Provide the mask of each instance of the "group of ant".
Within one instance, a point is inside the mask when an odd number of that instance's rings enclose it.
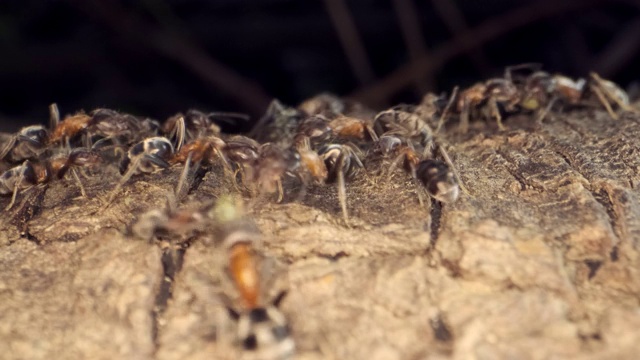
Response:
[[[278,201],[282,201],[284,194],[282,182],[286,177],[298,179],[303,190],[309,185],[335,183],[344,220],[348,220],[346,182],[368,163],[381,159],[389,160],[392,170],[399,165],[436,200],[446,203],[454,202],[459,195],[460,180],[444,148],[436,142],[436,136],[447,119],[457,115],[460,121],[460,131],[467,132],[471,118],[495,120],[499,129],[504,129],[503,117],[516,113],[533,112],[540,122],[554,106],[572,106],[601,104],[615,120],[619,117],[614,108],[635,112],[624,89],[592,72],[589,79],[574,79],[541,71],[538,64],[523,64],[506,68],[503,78],[493,78],[459,91],[455,87],[450,96],[427,94],[419,105],[401,105],[376,113],[358,104],[326,94],[316,96],[295,107],[288,107],[275,100],[248,136],[222,134],[216,120],[249,119],[246,115],[235,113],[208,113],[192,110],[172,116],[164,123],[106,109],[97,109],[89,113],[79,112],[61,121],[57,105],[50,105],[50,126],[34,125],[23,128],[15,134],[0,139],[0,163],[6,170],[0,176],[0,195],[13,195],[7,209],[12,207],[19,191],[60,178],[71,172],[82,193],[86,196],[77,172],[77,168],[92,167],[104,162],[104,148],[114,148],[120,155],[118,162],[122,179],[108,198],[107,205],[113,200],[123,185],[134,175],[150,173],[178,164],[186,166],[176,191],[183,186],[187,172],[193,166],[210,167],[217,162],[252,189],[262,193],[278,193]]]
[[[45,184],[71,173],[82,193],[87,196],[77,173],[84,168],[104,164],[106,148],[115,150],[121,179],[106,200],[107,207],[129,179],[135,175],[152,173],[176,165],[185,166],[175,189],[180,194],[190,168],[199,167],[209,168],[218,163],[236,181],[241,181],[252,193],[269,194],[277,193],[278,203],[284,198],[283,180],[291,179],[299,181],[302,195],[309,185],[336,183],[344,221],[348,222],[346,182],[364,167],[365,158],[389,159],[394,167],[401,163],[408,174],[432,196],[443,203],[456,201],[459,192],[458,181],[446,152],[435,144],[432,129],[419,112],[426,109],[393,108],[381,112],[370,118],[344,114],[348,103],[329,95],[320,95],[294,108],[284,106],[277,101],[273,102],[254,132],[280,136],[278,141],[261,143],[249,136],[223,134],[215,121],[220,118],[237,119],[246,117],[236,113],[205,113],[195,110],[173,116],[164,123],[106,109],[97,109],[89,113],[81,112],[67,117],[61,121],[56,104],[50,106],[51,123],[48,129],[41,125],[28,126],[9,137],[0,149],[0,160],[13,166],[0,175],[0,194],[13,195],[7,209],[14,205],[18,193],[35,185]],[[440,149],[445,161],[437,160],[433,155],[436,146]],[[267,129],[284,120],[287,125],[277,129]],[[286,127],[296,128],[289,135]]]
[[[82,194],[86,196],[79,174],[89,176],[83,170],[114,161],[121,175],[120,181],[107,197],[105,206],[109,206],[123,186],[135,175],[145,175],[175,166],[183,167],[174,193],[181,194],[189,172],[195,168],[221,167],[237,186],[239,181],[251,194],[276,194],[278,202],[282,202],[286,194],[283,182],[291,180],[299,185],[298,198],[303,197],[308,187],[335,183],[344,222],[348,225],[347,185],[360,171],[385,169],[388,177],[397,169],[402,169],[407,179],[414,183],[418,201],[422,204],[424,191],[435,201],[447,204],[455,202],[464,188],[453,164],[438,136],[446,121],[452,117],[459,117],[459,130],[466,133],[471,119],[495,120],[500,129],[504,129],[503,118],[512,114],[532,111],[539,122],[556,106],[577,106],[601,104],[615,120],[618,116],[615,110],[633,111],[627,95],[619,86],[592,73],[588,80],[548,74],[530,63],[507,68],[502,78],[493,78],[460,91],[455,87],[450,96],[427,94],[419,105],[400,105],[376,113],[359,104],[327,94],[318,95],[295,107],[286,106],[275,99],[249,135],[229,135],[222,133],[216,120],[247,120],[247,116],[236,113],[208,113],[192,110],[171,117],[163,123],[107,109],[97,109],[88,113],[80,112],[61,119],[56,104],[50,105],[50,126],[33,125],[0,139],[0,162],[6,169],[0,176],[0,195],[12,195],[7,210],[13,206],[19,193],[33,186],[42,185],[71,174]],[[223,221],[217,220],[218,234],[227,252],[227,269],[240,297],[242,312],[229,305],[230,315],[238,321],[238,338],[244,351],[265,354],[265,358],[281,359],[291,357],[295,347],[290,336],[286,320],[277,308],[284,294],[267,304],[260,298],[261,276],[258,270],[255,242],[260,239],[259,229],[246,216]],[[141,216],[130,226],[135,237],[154,238],[156,231],[179,233],[196,229],[209,220],[206,207],[197,211],[153,210]],[[225,213],[234,213],[233,207],[221,202],[215,207]]]
[[[636,110],[630,105],[629,96],[622,88],[613,82],[602,78],[596,72],[591,72],[588,79],[580,78],[576,80],[560,74],[551,74],[541,70],[540,64],[528,63],[507,67],[502,78],[493,78],[481,83],[476,84],[462,91],[457,97],[456,108],[460,115],[460,127],[463,132],[467,132],[470,117],[481,117],[489,119],[495,119],[500,130],[506,129],[502,123],[503,114],[511,114],[524,112],[534,112],[536,116],[536,123],[541,122],[553,106],[603,106],[614,120],[618,119],[618,115],[614,109],[619,109],[632,112]],[[456,97],[457,88],[455,88],[453,96]]]

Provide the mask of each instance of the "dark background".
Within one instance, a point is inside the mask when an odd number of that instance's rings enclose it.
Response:
[[[0,131],[14,131],[28,123],[47,122],[47,104],[57,102],[63,114],[100,107],[107,107],[163,120],[168,116],[192,107],[204,110],[241,111],[258,118],[273,97],[291,105],[324,90],[356,98],[377,109],[396,102],[416,102],[425,91],[448,91],[455,85],[468,85],[480,79],[501,74],[505,65],[534,61],[544,63],[546,70],[584,77],[592,69],[626,87],[633,87],[639,74],[640,46],[640,0],[542,0],[534,1],[512,0],[197,0],[1,0],[0,11]]]

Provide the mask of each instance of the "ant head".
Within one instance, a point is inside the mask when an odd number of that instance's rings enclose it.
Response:
[[[19,136],[22,140],[26,140],[34,145],[41,146],[45,143],[48,135],[48,131],[46,130],[44,126],[38,125],[30,126],[21,130]]]

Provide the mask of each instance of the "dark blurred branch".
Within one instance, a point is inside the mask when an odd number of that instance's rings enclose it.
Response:
[[[357,30],[354,21],[344,0],[324,0],[326,8],[329,13],[329,16],[337,32],[339,39],[347,57],[351,67],[360,84],[366,84],[371,82],[375,78],[373,69],[367,55],[366,50]]]
[[[592,64],[592,70],[597,71],[601,76],[609,77],[615,74],[617,70],[623,67],[630,62],[640,49],[640,18],[636,18],[613,38],[595,59]]]
[[[406,46],[408,50],[410,62],[422,58],[428,58],[426,43],[421,31],[416,9],[412,0],[391,0],[394,7]],[[428,75],[424,77],[417,77],[415,80],[416,88],[419,96],[434,88],[434,78]]]
[[[456,1],[446,0],[431,0],[435,10],[445,23],[453,36],[457,36],[468,30],[468,26],[466,22],[462,11],[460,10]],[[490,63],[480,46],[477,48],[469,51],[470,58],[475,67],[482,72],[487,73],[490,68]]]
[[[202,47],[184,35],[154,26],[143,19],[123,9],[117,1],[95,0],[69,0],[76,6],[82,10],[89,16],[103,23],[120,36],[123,40],[137,43],[137,45],[150,48],[161,54],[182,64],[196,74],[215,89],[227,95],[232,98],[254,115],[262,114],[271,100],[270,96],[258,85],[238,74],[230,68],[214,59],[204,51]]]
[[[424,56],[401,67],[381,80],[369,86],[362,87],[350,95],[354,98],[374,106],[378,103],[386,101],[392,95],[406,87],[417,77],[424,76],[435,71],[447,61],[457,56],[477,48],[483,44],[496,38],[512,30],[557,14],[587,7],[605,0],[577,0],[557,1],[553,0],[533,3],[488,20],[477,26],[460,34],[442,46],[431,51],[429,57]]]

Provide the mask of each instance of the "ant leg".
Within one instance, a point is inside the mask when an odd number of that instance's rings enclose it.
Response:
[[[114,150],[114,154],[117,158],[122,159],[127,154],[127,150],[123,147],[121,146],[117,146],[112,150]]]
[[[608,90],[604,88],[602,88],[602,92],[612,101],[618,105],[622,110],[630,112],[635,112],[635,109],[627,103],[621,101],[619,97],[612,95],[611,91]]]
[[[86,144],[85,144],[88,149],[98,149],[103,146],[105,146],[103,145],[109,141],[115,140],[114,139],[114,138],[110,136],[109,136],[101,139],[92,144],[91,145],[90,140],[91,139],[87,140]]]
[[[423,188],[418,179],[417,180],[416,170],[415,166],[412,165],[410,170],[410,174],[416,188],[416,195],[417,195],[420,207],[424,207]]]
[[[439,144],[438,148],[445,161],[447,164],[451,169],[461,190],[467,195],[471,197],[473,197],[473,196],[466,188],[460,177],[456,168],[445,149],[441,146]]]
[[[386,175],[387,177],[387,182],[390,182],[391,178],[393,174],[393,170],[397,167],[399,162],[404,158],[405,154],[404,153],[397,156],[390,165]]]
[[[71,172],[80,190],[82,197],[85,197],[86,199],[87,195],[86,192],[78,175],[76,170],[75,169],[71,169]]]
[[[607,98],[617,104],[620,108],[624,110],[624,111],[635,112],[635,109],[627,103],[620,100],[620,97],[614,95],[607,87],[603,85],[605,82],[596,72],[590,72],[590,77],[596,81],[596,85]]]
[[[277,180],[276,181],[277,188],[278,194],[277,203],[281,203],[283,201],[284,197],[284,193],[282,181],[281,179]]]
[[[347,206],[347,199],[345,179],[344,168],[344,155],[341,155],[341,157],[337,165],[338,165],[337,178],[338,196],[344,220],[346,225],[349,226],[349,216]]]
[[[0,160],[4,159],[10,152],[16,143],[17,141],[17,136],[13,135],[11,138],[3,147],[0,151]]]
[[[449,101],[446,106],[441,115],[435,131],[437,134],[444,125],[448,117],[449,112],[451,107],[456,99],[459,88],[458,86],[455,86],[452,91]]]
[[[460,117],[460,121],[459,130],[464,134],[468,133],[470,121],[469,117],[470,115],[470,106],[466,100],[465,100],[463,104],[463,106]]]
[[[88,180],[91,178],[91,177],[88,172],[89,170],[86,168],[80,168],[78,171],[81,176]]]
[[[378,136],[377,135],[372,127],[368,125],[365,125],[366,130],[371,139],[371,140],[375,142],[379,140]]]
[[[423,152],[422,154],[423,158],[431,158],[435,155],[433,151],[435,147],[435,142],[431,139],[424,144]],[[413,151],[413,145],[410,144],[410,146]]]
[[[498,127],[500,131],[505,131],[506,129],[502,123],[502,117],[500,113],[496,100],[492,98],[490,98],[488,104],[490,111],[491,116],[496,119]]]
[[[535,121],[536,125],[541,125],[544,119],[555,103],[558,99],[559,98],[554,96],[549,102],[549,103],[540,113],[537,117]]]
[[[136,160],[132,163],[127,171],[116,186],[116,187],[110,194],[107,198],[106,202],[100,210],[101,211],[109,207],[115,198],[117,194],[128,180],[133,176],[138,169],[140,162],[140,158],[136,158]]]
[[[600,102],[605,108],[610,115],[614,120],[618,120],[618,116],[613,110],[609,102],[606,98],[601,89],[597,86],[592,85],[591,90],[595,93],[598,98]]]
[[[15,183],[11,200],[9,204],[5,207],[5,211],[7,211],[11,209],[15,203],[17,196],[18,191],[21,184],[24,179],[24,171],[22,171],[20,176],[17,182]]]
[[[213,151],[216,155],[217,153],[217,158],[222,162],[223,168],[224,176],[229,177],[233,177],[233,181],[235,185],[235,175],[233,174],[232,167],[229,161],[224,155],[221,150],[215,147],[213,147]]]
[[[185,181],[188,175],[189,169],[191,164],[192,152],[189,152],[188,156],[185,163],[183,170],[181,174],[178,182],[175,189],[175,196],[176,198],[180,198],[180,194]]]
[[[235,189],[238,193],[241,193],[241,190],[237,181],[237,177],[239,172],[240,172],[240,167],[237,168],[237,169],[230,174],[232,183]]]
[[[92,143],[91,138],[88,133],[84,133],[83,132],[81,141],[84,147],[88,149],[91,149],[92,147]]]

